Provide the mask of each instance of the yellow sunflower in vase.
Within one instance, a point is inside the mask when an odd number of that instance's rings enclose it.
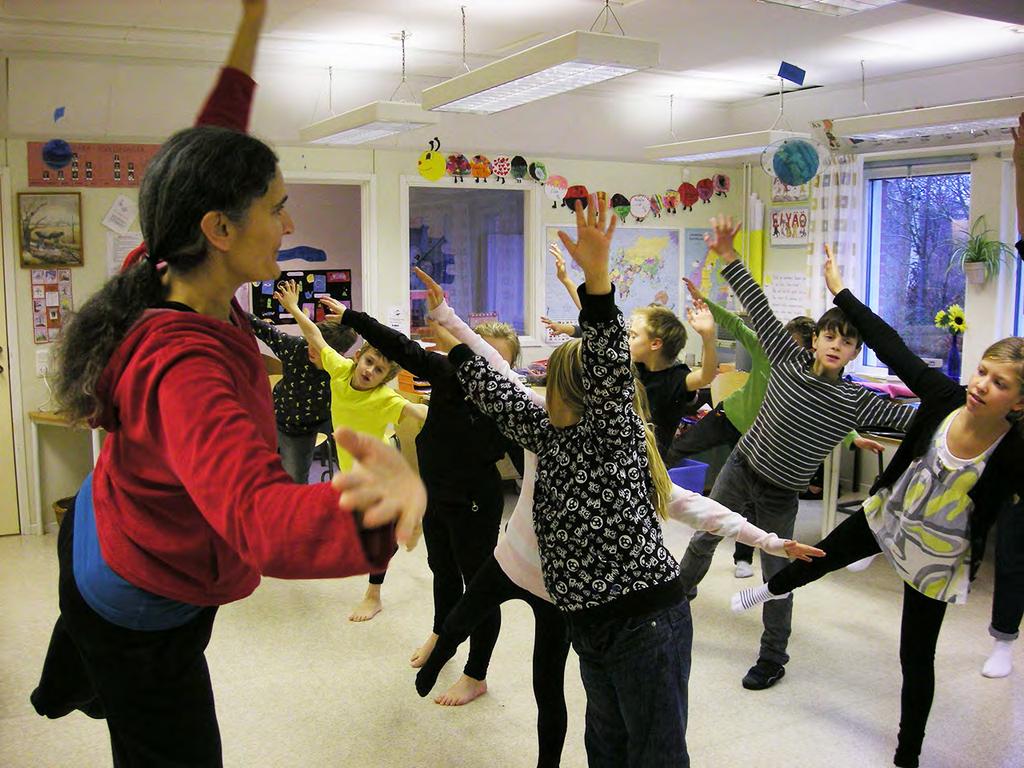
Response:
[[[948,318],[948,329],[951,334],[961,334],[965,331],[966,327],[965,317],[963,308],[958,304],[952,304],[946,310]]]

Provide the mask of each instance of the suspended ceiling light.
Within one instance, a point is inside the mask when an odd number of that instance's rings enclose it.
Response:
[[[762,3],[786,6],[832,16],[843,16],[871,10],[901,2],[903,0],[757,0]]]
[[[305,143],[344,145],[354,145],[376,140],[400,133],[439,123],[439,116],[423,110],[419,104],[407,102],[376,101],[314,123],[300,130],[300,140]]]
[[[710,161],[741,160],[759,155],[770,144],[788,138],[809,138],[808,134],[791,131],[775,130],[761,131],[677,142],[647,147],[644,152],[647,159],[668,162],[692,163]]]
[[[388,101],[375,101],[333,116],[300,129],[300,142],[336,145],[355,145],[377,140],[385,137],[440,123],[440,116],[424,111],[420,104],[410,101],[394,101],[395,97],[404,86],[412,97],[406,75],[405,44],[408,34],[403,30],[400,35],[402,52],[402,79]],[[329,70],[329,99],[333,91],[332,70]]]
[[[831,133],[836,139],[860,152],[890,148],[894,146],[913,147],[936,146],[1007,141],[1011,140],[1010,128],[1017,125],[1019,116],[1024,110],[1024,96],[996,99],[831,120]]]
[[[517,53],[424,90],[422,96],[423,109],[484,114],[490,114],[657,66],[659,58],[659,44],[654,41],[604,33],[577,30]]]

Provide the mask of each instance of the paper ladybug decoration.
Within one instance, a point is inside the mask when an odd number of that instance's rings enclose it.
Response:
[[[688,182],[683,182],[678,188],[679,199],[680,205],[684,211],[692,211],[692,206],[698,202],[699,197],[697,188],[692,184]]]
[[[706,178],[698,181],[696,187],[697,192],[700,199],[705,204],[709,203],[710,199],[713,195],[714,191],[714,184],[710,178]]]
[[[731,185],[729,176],[722,174],[716,174],[712,179],[716,196],[726,197]]]
[[[470,165],[465,155],[458,153],[448,155],[446,162],[446,173],[453,178],[454,183],[465,182],[465,176],[469,175],[470,171]]]
[[[511,170],[512,159],[506,155],[499,155],[494,158],[492,162],[492,171],[496,179],[500,180],[501,184],[505,184]]]
[[[548,172],[544,163],[540,161],[536,161],[529,164],[529,174],[534,180],[540,183],[544,183],[548,177]]]
[[[679,200],[679,193],[677,189],[667,189],[662,198],[665,210],[669,213],[676,214]]]
[[[642,222],[651,211],[650,199],[646,195],[640,194],[630,197],[630,212],[638,222]]]
[[[547,178],[544,184],[544,190],[545,194],[553,203],[552,208],[557,209],[564,197],[568,188],[568,180],[564,177],[559,175],[555,175]]]
[[[518,183],[521,183],[523,178],[527,175],[528,169],[527,161],[521,155],[517,155],[512,158],[510,165],[511,175]]]
[[[492,167],[490,161],[486,156],[478,154],[474,156],[470,162],[470,166],[471,174],[477,184],[482,178],[486,184],[487,179],[492,173]]]
[[[610,203],[611,207],[620,218],[624,223],[630,212],[630,201],[622,194],[617,193],[612,196]]]
[[[651,212],[655,218],[661,218],[662,200],[661,196],[655,193],[649,197]]]
[[[579,201],[583,209],[587,208],[589,200],[589,194],[585,185],[574,185],[569,187],[564,196],[563,203],[570,211],[575,211],[577,201]]]
[[[436,137],[429,142],[430,149],[422,153],[417,162],[417,169],[419,174],[424,178],[430,181],[437,181],[445,175],[446,169],[446,158],[440,152],[440,140]]]

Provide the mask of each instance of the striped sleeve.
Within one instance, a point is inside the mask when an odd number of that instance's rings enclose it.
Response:
[[[915,406],[893,402],[866,389],[860,399],[857,417],[857,427],[887,427],[904,433],[916,412]]]
[[[722,275],[727,280],[748,313],[754,330],[769,361],[772,365],[799,357],[804,350],[797,345],[773,312],[763,291],[743,264],[738,259],[722,268]]]

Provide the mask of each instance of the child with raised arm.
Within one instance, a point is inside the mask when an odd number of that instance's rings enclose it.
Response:
[[[470,397],[497,421],[504,432],[538,455],[532,512],[545,587],[568,622],[571,641],[578,654],[588,700],[586,744],[590,765],[688,766],[686,743],[687,692],[692,634],[688,605],[678,580],[678,566],[663,541],[659,518],[664,516],[672,489],[651,432],[638,412],[639,393],[631,370],[625,324],[615,304],[608,274],[608,253],[616,219],[608,223],[606,204],[592,196],[585,220],[581,204],[576,207],[578,242],[558,233],[573,259],[583,268],[586,280],[580,291],[584,337],[556,348],[549,362],[545,412],[524,392],[461,344],[449,354]]]
[[[965,388],[924,363],[905,344],[898,333],[845,289],[830,253],[825,266],[826,284],[837,305],[859,329],[865,341],[922,401],[896,454],[873,486],[860,511],[845,520],[820,544],[828,554],[814,565],[795,564],[781,570],[763,586],[742,591],[732,598],[734,609],[741,610],[788,593],[854,561],[881,552],[905,582],[900,647],[903,680],[899,734],[894,764],[903,768],[917,768],[934,689],[934,653],[947,604],[966,601],[972,561],[981,561],[987,532],[1006,501],[1024,496],[1024,439],[1020,416],[1024,413],[1024,338],[1008,337],[988,347]],[[1002,562],[997,559],[997,583]]]
[[[509,451],[518,456],[520,450],[503,436],[494,423],[467,400],[452,364],[445,355],[427,351],[418,343],[361,312],[354,311],[327,297],[321,302],[377,350],[418,377],[431,383],[430,405],[425,423],[415,440],[420,473],[428,491],[428,508],[422,525],[427,552],[427,561],[433,577],[434,620],[431,634],[410,660],[413,667],[420,667],[430,655],[445,618],[462,596],[465,587],[490,555],[496,542],[505,500],[496,463]],[[463,676],[444,694],[435,699],[439,704],[455,706],[466,704],[486,692],[486,673],[500,626],[500,612],[495,608],[474,632]],[[510,364],[519,354],[519,338],[512,327],[501,323],[487,323],[479,327],[480,339]]]
[[[319,354],[313,353],[305,338],[285,333],[273,324],[250,315],[250,322],[255,336],[266,344],[281,362],[283,377],[274,386],[273,397],[278,437],[278,450],[286,470],[297,483],[307,483],[317,434],[331,435],[333,430],[331,419],[330,375],[324,371]],[[356,332],[334,321],[316,323],[329,346],[340,351],[347,351],[356,341]]]
[[[712,218],[713,233],[706,236],[707,244],[719,254],[725,264],[722,273],[746,309],[771,368],[763,403],[749,429],[740,439],[717,478],[711,496],[729,508],[746,511],[756,525],[784,537],[791,537],[798,508],[798,497],[825,456],[857,425],[888,426],[902,431],[913,416],[914,408],[885,400],[866,389],[840,379],[843,368],[859,353],[861,342],[856,326],[838,309],[829,310],[818,320],[812,353],[796,343],[772,311],[763,292],[734,252],[731,241],[740,227],[729,218]],[[792,597],[766,603],[763,612],[764,629],[757,661],[742,680],[744,688],[759,691],[775,684],[784,674],[789,657],[786,650],[791,629]],[[721,537],[699,531],[692,537],[681,563],[683,586],[692,597],[705,574]],[[767,579],[787,565],[783,559],[761,556],[762,576]]]
[[[694,304],[707,306],[716,324],[722,327],[747,350],[751,358],[751,369],[747,379],[741,387],[722,400],[715,408],[673,441],[666,460],[667,466],[672,467],[688,456],[723,445],[733,449],[752,423],[761,406],[768,383],[770,372],[770,364],[753,330],[748,327],[740,317],[704,296],[689,278],[683,278]],[[784,328],[799,345],[811,351],[815,324],[810,318],[798,317],[788,322]],[[734,550],[735,577],[746,578],[753,576],[752,556],[754,548],[738,540]],[[879,453],[884,449],[880,444],[851,432],[844,440],[845,444]]]
[[[387,427],[411,421],[424,423],[427,407],[411,403],[386,384],[397,375],[400,366],[366,342],[352,359],[346,358],[328,344],[319,328],[298,306],[300,291],[299,284],[290,279],[279,283],[274,296],[297,322],[313,354],[318,355],[324,370],[330,375],[331,415],[335,428],[342,426],[384,440]],[[369,620],[382,610],[381,591],[386,571],[371,574],[364,598],[347,617],[356,622]],[[342,473],[351,468],[353,460],[350,454],[339,445],[338,460]]]
[[[659,452],[664,460],[686,408],[695,400],[697,390],[711,383],[717,372],[716,327],[712,316],[705,306],[694,306],[687,309],[687,319],[691,326],[702,338],[702,366],[694,371],[677,359],[687,340],[686,328],[677,316],[666,307],[653,305],[633,310],[628,331],[630,355],[649,402]],[[579,308],[579,299],[568,277],[560,250],[552,244],[550,251],[555,258],[557,275]],[[542,321],[551,331],[577,337],[581,335],[580,326],[557,322],[542,316]]]

